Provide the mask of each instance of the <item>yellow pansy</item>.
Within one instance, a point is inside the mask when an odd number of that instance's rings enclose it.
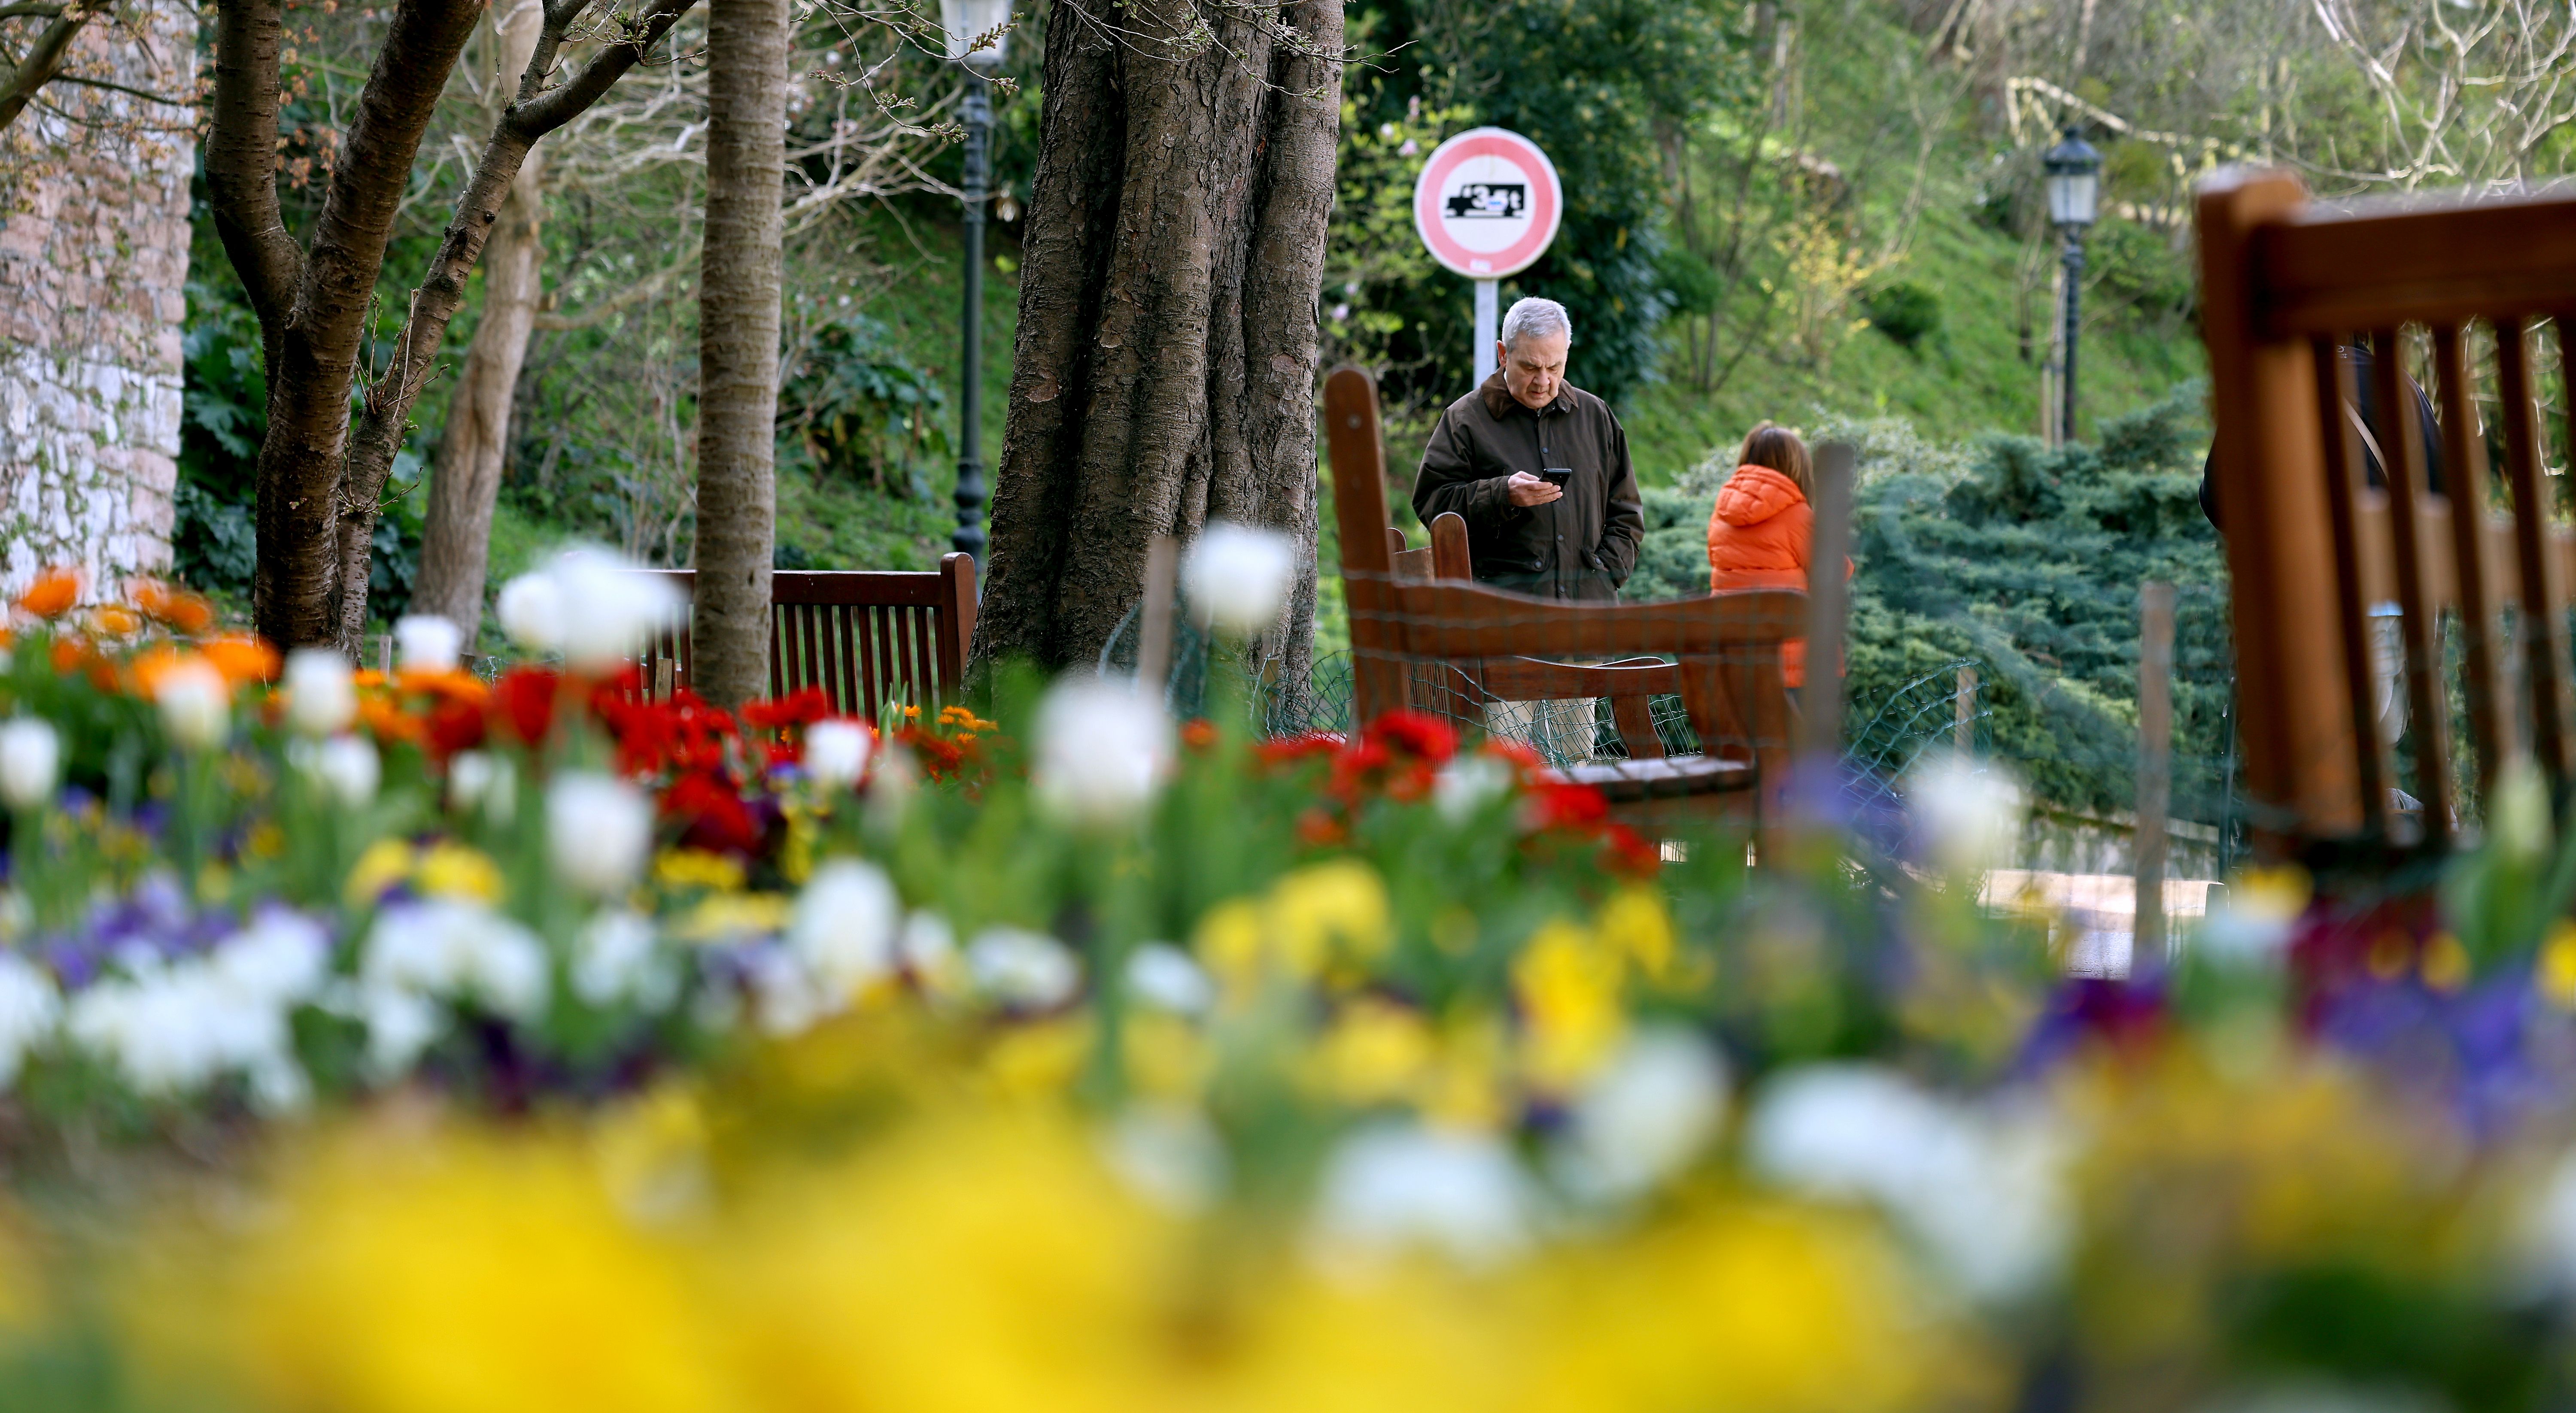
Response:
[[[1363,997],[1342,1008],[1315,1048],[1310,1070],[1323,1091],[1343,1103],[1364,1106],[1408,1097],[1420,1086],[1438,1053],[1432,1031],[1418,1011],[1377,997]]]
[[[654,861],[654,882],[666,889],[701,889],[719,892],[737,891],[745,885],[745,871],[741,862],[731,855],[690,848],[675,848],[662,851]]]
[[[362,908],[372,905],[385,891],[408,877],[414,864],[415,852],[405,840],[388,837],[376,841],[363,852],[351,870],[344,884],[344,898],[351,907]]]
[[[1373,868],[1357,859],[1338,859],[1311,865],[1285,875],[1273,885],[1268,898],[1269,923],[1279,949],[1299,975],[1314,975],[1337,949],[1362,960],[1381,954],[1392,939],[1392,923],[1385,885]]]
[[[709,944],[773,934],[784,930],[791,913],[791,901],[783,895],[772,893],[720,893],[707,896],[673,922],[668,933],[676,940],[689,943]]]
[[[2426,945],[2419,966],[2426,985],[2439,992],[2456,992],[2466,985],[2471,976],[2472,964],[2467,950],[2457,937],[2448,932],[2437,933]]]
[[[1660,892],[1643,885],[1632,885],[1617,891],[1602,908],[1595,927],[1603,945],[1636,965],[1645,977],[1660,984],[1673,978],[1676,949],[1676,932]]]
[[[1543,1089],[1560,1092],[1573,1086],[1607,1059],[1626,1027],[1621,1001],[1622,959],[1591,932],[1562,918],[1542,927],[1512,964],[1514,994],[1522,1009],[1528,1033],[1525,1061],[1531,1080]]]
[[[450,841],[442,841],[420,855],[415,870],[416,883],[422,892],[431,896],[477,900],[488,903],[500,901],[504,891],[502,875],[492,859],[477,849]]]
[[[2576,922],[2563,918],[2553,922],[2538,956],[2536,967],[2536,984],[2545,998],[2562,1009],[2576,1011]]]

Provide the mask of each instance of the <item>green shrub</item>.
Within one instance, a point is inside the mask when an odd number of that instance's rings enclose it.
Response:
[[[1926,286],[1909,281],[1898,281],[1876,288],[1863,300],[1863,312],[1871,325],[1901,346],[1913,349],[1925,338],[1939,331],[1942,323],[1942,306],[1938,294]]]

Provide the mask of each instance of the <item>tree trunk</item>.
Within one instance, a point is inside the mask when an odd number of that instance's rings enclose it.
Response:
[[[728,708],[767,694],[774,534],[774,440],[780,357],[785,115],[789,26],[786,0],[710,0],[707,207],[701,278],[701,335],[693,686],[711,701]]]
[[[492,523],[506,453],[515,387],[525,356],[540,293],[543,151],[532,149],[511,185],[483,259],[486,303],[449,409],[432,486],[412,611],[449,617],[473,641],[482,615]],[[495,14],[500,43],[499,72],[522,72],[538,42],[544,16],[540,0],[520,0]]]
[[[1071,4],[1058,5],[1048,27],[1040,153],[1027,222],[1015,363],[993,520],[991,563],[974,649],[978,664],[1022,656],[1054,670],[1095,658],[1142,591],[1147,548],[1158,534],[1193,536],[1209,518],[1279,528],[1307,550],[1290,616],[1253,651],[1291,701],[1302,702],[1311,655],[1317,506],[1314,407],[1317,301],[1333,194],[1343,34],[1343,0],[1293,0],[1276,11],[1288,37],[1248,22],[1240,10],[1186,0],[1130,0],[1114,33]],[[1186,42],[1199,24],[1214,29],[1213,45]]]

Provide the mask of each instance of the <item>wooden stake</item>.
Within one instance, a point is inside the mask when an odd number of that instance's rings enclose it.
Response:
[[[1849,442],[1826,442],[1815,447],[1812,504],[1814,513],[1808,586],[1805,684],[1801,692],[1797,757],[1801,769],[1829,769],[1838,754],[1843,711],[1843,645],[1848,599],[1848,568],[1856,450]]]
[[[1975,696],[1978,684],[1978,673],[1974,667],[1961,667],[1957,672],[1957,682],[1954,700],[1954,748],[1958,754],[1965,756],[1973,753],[1974,739]]]
[[[2173,652],[2175,586],[2164,581],[2142,584],[2138,703],[2139,737],[2135,816],[2136,910],[2129,973],[2134,979],[2159,968],[2165,959],[2165,921],[2162,907],[2172,742],[2171,683]]]
[[[1140,620],[1140,641],[1138,655],[1138,690],[1159,699],[1167,692],[1173,641],[1173,614],[1177,559],[1177,541],[1169,535],[1157,536],[1149,546],[1145,590]]]

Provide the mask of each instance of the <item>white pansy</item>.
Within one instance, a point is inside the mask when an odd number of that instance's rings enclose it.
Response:
[[[796,902],[786,938],[787,950],[834,995],[844,1000],[895,970],[897,938],[903,916],[899,897],[889,876],[874,863],[844,858],[830,860],[817,868]]]
[[[1809,1195],[1869,1201],[1885,1211],[1958,1289],[1981,1300],[2004,1301],[2026,1295],[2056,1274],[2064,1258],[2070,1222],[2064,1185],[2065,1137],[2041,1117],[1977,1112],[1926,1093],[1892,1071],[1856,1064],[1815,1065],[1779,1076],[1764,1091],[1747,1124],[1746,1145],[1752,1168],[1774,1182]]]
[[[1489,804],[1507,794],[1513,785],[1513,770],[1506,761],[1481,751],[1459,754],[1443,766],[1435,778],[1432,792],[1434,806],[1443,819],[1454,826],[1464,824]]]
[[[1344,1139],[1325,1164],[1316,1214],[1316,1232],[1327,1253],[1387,1254],[1410,1247],[1428,1247],[1470,1266],[1490,1265],[1516,1254],[1529,1243],[1535,1208],[1529,1185],[1507,1147],[1493,1134],[1439,1130],[1408,1123],[1371,1125]]]
[[[187,660],[165,669],[154,685],[154,696],[164,727],[175,743],[187,750],[206,750],[221,745],[228,735],[230,722],[229,687],[222,675],[211,665],[200,660]]]
[[[920,780],[918,767],[910,752],[899,746],[888,746],[869,777],[865,807],[868,826],[881,834],[890,833],[899,826],[919,786]]]
[[[833,992],[791,953],[781,948],[763,948],[748,958],[746,980],[760,1028],[770,1035],[781,1037],[798,1034],[846,1007],[847,994]]]
[[[494,614],[505,634],[519,647],[535,654],[560,650],[564,636],[563,610],[560,586],[550,573],[540,571],[522,574],[509,580],[498,592]]]
[[[928,909],[914,911],[906,920],[897,943],[898,958],[903,966],[917,976],[929,980],[946,980],[958,960],[954,927],[942,913]]]
[[[977,934],[964,951],[967,973],[978,992],[1008,1007],[1035,1010],[1051,1009],[1072,999],[1081,982],[1079,961],[1061,942],[1045,934],[1009,926],[993,926]]]
[[[1251,636],[1272,627],[1278,619],[1297,577],[1298,546],[1292,538],[1277,531],[1221,521],[1209,524],[1190,548],[1181,569],[1182,590],[1198,622],[1236,636]]]
[[[597,1008],[630,1001],[650,1011],[668,1007],[676,996],[680,979],[674,962],[660,949],[651,920],[623,908],[604,910],[587,921],[576,934],[570,969],[572,990],[581,1000]]]
[[[591,548],[575,548],[558,555],[547,570],[557,593],[561,642],[567,665],[577,671],[596,672],[611,669],[636,653],[650,634],[672,624],[682,607],[678,591],[665,576],[648,573],[621,556]]]
[[[864,775],[872,747],[871,735],[865,724],[845,719],[830,719],[814,723],[806,730],[803,751],[803,769],[819,788],[833,792],[849,789]]]
[[[1041,703],[1032,780],[1040,799],[1061,816],[1082,824],[1102,825],[1131,820],[1149,804],[1173,760],[1172,727],[1158,695],[1140,693],[1132,682],[1077,675],[1059,682]]]
[[[355,1012],[365,1027],[368,1041],[368,1069],[379,1082],[395,1079],[406,1073],[442,1030],[446,1012],[441,1005],[419,993],[387,985],[362,990]]]
[[[1954,875],[1974,875],[2009,862],[2019,843],[2027,805],[2021,785],[2001,762],[1942,751],[1919,762],[1909,778],[1904,792],[1912,816],[1914,836],[1923,855]]]
[[[556,871],[573,886],[595,895],[607,896],[631,886],[639,875],[652,841],[653,806],[640,790],[623,780],[590,772],[568,772],[556,777],[548,788],[546,803],[549,849]]]
[[[336,650],[324,648],[299,648],[286,657],[281,683],[286,699],[286,718],[293,730],[310,738],[324,738],[344,731],[356,717],[358,704],[353,672],[347,659]]]
[[[1206,1211],[1222,1194],[1228,1177],[1228,1154],[1221,1136],[1203,1115],[1186,1107],[1141,1104],[1122,1113],[1104,1136],[1102,1147],[1111,1169],[1142,1197],[1185,1217]]]
[[[0,725],[0,801],[15,809],[32,809],[50,801],[60,778],[60,734],[43,718],[19,717]]]
[[[1125,981],[1131,995],[1148,1006],[1178,1014],[1193,1015],[1204,1012],[1215,1000],[1215,986],[1205,971],[1189,953],[1169,943],[1156,942],[1143,945],[1130,954],[1125,969]]]
[[[393,906],[381,913],[366,940],[359,971],[360,981],[369,992],[395,991],[429,999],[471,999],[500,1016],[524,1022],[536,1019],[545,1007],[548,991],[548,965],[543,943],[523,926],[469,899],[433,898]]]
[[[443,672],[457,668],[464,637],[463,630],[453,621],[441,615],[415,614],[398,619],[392,628],[399,665],[404,671]]]
[[[374,801],[381,779],[381,762],[374,745],[364,738],[353,736],[339,736],[311,746],[302,741],[293,744],[307,749],[291,752],[291,756],[345,808],[358,809]]]
[[[52,975],[13,952],[0,952],[0,1087],[13,1081],[27,1053],[45,1041],[61,1019],[61,996]]]
[[[267,1109],[296,1107],[310,1090],[294,1060],[289,1016],[294,1007],[319,993],[329,945],[319,925],[292,913],[265,913],[202,957],[161,964],[135,959],[130,974],[98,982],[75,997],[67,1009],[64,1028],[77,1045],[109,1063],[136,1092],[152,1097],[192,1093],[228,1074],[251,1079],[254,1099]]]
[[[1717,1133],[1727,1108],[1727,1076],[1723,1058],[1701,1036],[1677,1027],[1641,1027],[1575,1102],[1557,1157],[1557,1170],[1568,1188],[1583,1196],[1620,1200],[1644,1192],[1688,1165]]]

